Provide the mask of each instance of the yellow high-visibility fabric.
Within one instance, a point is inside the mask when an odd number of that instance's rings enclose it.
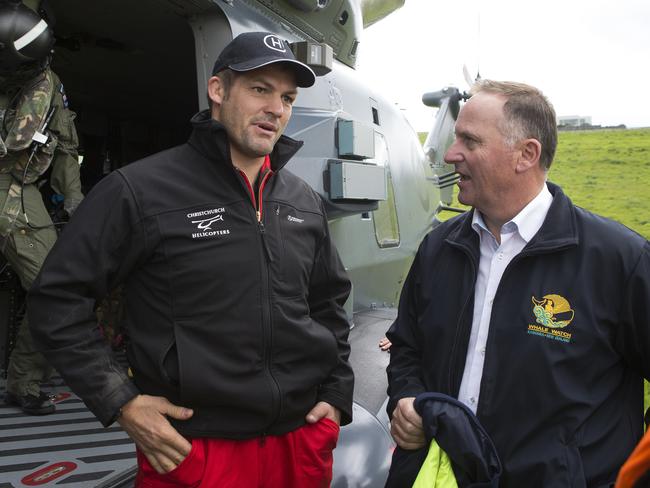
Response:
[[[458,488],[450,460],[446,453],[439,447],[435,440],[432,440],[430,446],[427,456],[424,461],[412,488]]]

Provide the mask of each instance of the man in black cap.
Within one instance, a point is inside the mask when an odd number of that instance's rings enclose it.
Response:
[[[295,59],[287,43],[271,33],[245,33],[234,39],[223,51],[207,84],[210,108],[193,117],[193,132],[188,142],[115,171],[94,188],[49,256],[28,297],[34,337],[64,378],[106,427],[117,420],[135,441],[138,448],[138,485],[155,486],[253,486],[292,487],[327,486],[331,479],[332,451],[337,441],[339,425],[351,421],[353,377],[349,363],[348,324],[343,308],[351,286],[330,238],[322,200],[307,184],[282,168],[303,144],[281,135],[290,117],[298,87],[310,87],[315,81],[313,70]],[[125,286],[130,378],[104,344],[95,326],[94,303],[121,282]]]

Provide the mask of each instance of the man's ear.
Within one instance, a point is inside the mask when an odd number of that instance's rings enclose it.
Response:
[[[225,96],[225,92],[223,82],[220,77],[216,76],[212,76],[208,81],[207,88],[208,96],[213,103],[220,106]]]
[[[541,143],[536,139],[531,138],[522,140],[520,148],[521,154],[517,163],[516,170],[518,173],[522,173],[532,168],[539,166],[539,162],[541,154]]]

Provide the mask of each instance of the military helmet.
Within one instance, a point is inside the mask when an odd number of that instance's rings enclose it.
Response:
[[[55,39],[51,26],[31,9],[26,6],[19,0],[0,0],[0,71],[7,73],[23,65],[39,65],[44,63],[50,55]]]

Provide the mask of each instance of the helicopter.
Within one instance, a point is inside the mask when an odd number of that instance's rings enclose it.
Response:
[[[443,156],[454,137],[454,124],[463,95],[453,86],[423,95],[423,104],[439,108],[424,146],[398,107],[361,81],[355,71],[363,30],[404,5],[405,0],[137,0],[60,0],[50,3],[56,19],[53,69],[63,81],[76,119],[83,157],[81,175],[85,192],[111,171],[153,153],[185,142],[190,132],[189,118],[207,106],[207,84],[213,63],[224,46],[243,31],[269,31],[291,42],[295,52],[320,75],[314,86],[299,93],[285,135],[304,141],[304,146],[285,167],[311,185],[325,201],[331,234],[354,287],[345,307],[352,327],[350,338],[356,381],[353,423],[343,428],[335,454],[333,486],[384,486],[394,444],[388,432],[388,418],[385,412],[387,355],[378,350],[377,343],[394,320],[399,293],[420,241],[439,221],[440,212],[452,210],[452,190],[457,178],[452,165],[444,163]],[[34,486],[51,483],[64,486],[131,486],[136,473],[133,443],[117,425],[103,429],[79,399],[55,378],[51,386],[57,394],[57,413],[47,418],[30,418],[0,405],[0,428],[3,432],[0,472],[10,486]],[[0,307],[15,306],[16,298],[0,291]],[[9,323],[0,332],[8,337]],[[8,356],[6,343],[0,353]]]

